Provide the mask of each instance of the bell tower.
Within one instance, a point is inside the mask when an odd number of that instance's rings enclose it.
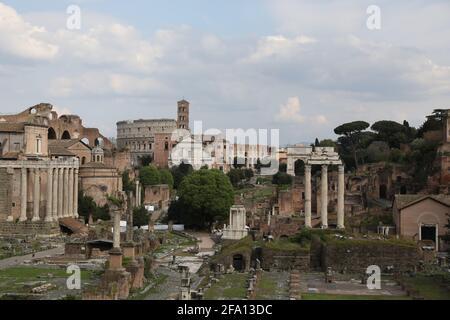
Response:
[[[189,130],[189,111],[190,103],[184,99],[178,102],[177,117],[177,127],[178,129],[182,129]]]

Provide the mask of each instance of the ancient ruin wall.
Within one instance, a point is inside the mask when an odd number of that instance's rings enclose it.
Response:
[[[361,273],[366,271],[368,266],[377,265],[383,270],[393,267],[393,271],[403,272],[413,270],[420,259],[420,254],[416,246],[402,245],[387,241],[365,241],[335,241],[324,244],[322,252],[323,266],[325,270],[330,267],[335,271],[342,272],[352,272]]]

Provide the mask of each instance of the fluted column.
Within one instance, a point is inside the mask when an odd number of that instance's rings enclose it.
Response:
[[[32,221],[39,221],[40,219],[39,213],[40,211],[40,171],[37,167],[34,170],[34,184],[33,205],[33,216]]]
[[[79,218],[78,209],[78,194],[79,190],[78,189],[78,184],[79,170],[80,169],[76,168],[74,170],[74,179],[73,183],[74,183],[73,202],[73,213],[75,218]]]
[[[54,171],[53,174],[53,179],[52,184],[53,182],[53,186],[52,209],[52,213],[53,219],[54,221],[58,221],[58,199],[59,185],[58,180],[59,176],[58,174],[59,170],[57,168],[55,169],[51,169]]]
[[[120,249],[120,224],[121,214],[118,210],[114,212],[114,218],[113,237],[113,248]]]
[[[69,217],[73,217],[73,210],[74,208],[73,203],[74,181],[73,183],[74,177],[74,173],[73,168],[69,168],[68,171],[68,215]]]
[[[337,228],[340,229],[344,229],[345,227],[344,221],[345,217],[345,211],[344,213],[345,207],[345,174],[344,167],[345,166],[341,165],[338,170],[338,198],[337,219]]]
[[[63,170],[64,186],[63,205],[63,217],[68,217],[69,203],[69,173],[67,168],[64,168]]]
[[[53,168],[48,168],[47,171],[47,197],[46,212],[45,221],[48,222],[52,222],[53,220],[52,212],[53,198],[53,184],[52,186],[53,180]]]
[[[322,228],[326,229],[327,227],[328,229],[328,166],[326,165],[322,165],[321,178],[321,212]]]
[[[63,168],[59,168],[58,171],[58,209],[57,213],[59,218],[62,218],[63,216],[63,208],[64,188],[64,183],[63,174],[64,170]]]
[[[19,220],[22,222],[27,221],[27,168],[21,168],[21,214]]]
[[[311,188],[311,166],[309,165],[305,165],[305,225],[308,229],[312,227],[311,217],[312,213],[311,212],[312,199]]]
[[[136,180],[135,185],[136,183],[136,207],[139,207],[139,180]]]

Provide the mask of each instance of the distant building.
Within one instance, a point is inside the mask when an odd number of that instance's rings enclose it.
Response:
[[[128,149],[131,153],[132,163],[135,167],[141,164],[143,158],[147,157],[159,167],[168,167],[168,153],[171,149],[171,138],[173,133],[178,129],[182,129],[189,130],[189,102],[183,100],[178,102],[177,115],[177,120],[173,119],[146,119],[123,121],[117,122],[117,145],[119,149]]]
[[[398,235],[418,241],[432,241],[435,245],[437,250],[444,250],[446,244],[439,238],[446,234],[448,230],[445,226],[447,225],[450,212],[450,196],[446,195],[396,195],[393,205],[393,213]]]

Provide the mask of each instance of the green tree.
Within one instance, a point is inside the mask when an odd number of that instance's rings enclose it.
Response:
[[[193,168],[192,165],[182,162],[179,166],[176,166],[172,167],[171,172],[173,176],[174,180],[174,188],[177,189],[181,183],[184,178],[188,175],[193,172]]]
[[[89,216],[94,216],[96,209],[97,211],[97,206],[93,198],[89,196],[85,196],[81,190],[79,191],[78,202],[78,209],[79,215],[83,217],[85,221],[87,224],[89,220]]]
[[[148,225],[149,218],[149,214],[145,207],[141,206],[142,207],[134,208],[133,213],[133,225],[139,227],[139,228],[145,225]]]
[[[357,154],[361,140],[365,136],[360,134],[369,128],[370,124],[366,122],[362,121],[356,121],[343,124],[334,129],[335,134],[342,136],[338,140],[342,148],[342,151],[345,152],[348,150],[352,153],[355,168],[359,167],[358,166],[358,158]]]
[[[143,156],[141,157],[140,158],[140,163],[142,167],[144,167],[148,166],[153,162],[153,158],[150,156]]]
[[[169,219],[175,221],[183,223],[188,227],[193,228],[210,228],[214,222],[225,222],[228,216],[230,208],[234,201],[234,190],[227,176],[218,170],[199,170],[185,177],[181,183],[178,190],[179,199],[171,204],[169,211]]]
[[[336,142],[331,139],[323,139],[325,140],[321,140],[318,144],[319,147],[335,147],[333,148],[337,147],[337,146]]]
[[[148,186],[157,185],[161,183],[161,180],[160,173],[156,167],[152,165],[141,168],[139,171],[139,177],[140,181],[144,186]]]
[[[134,191],[134,185],[129,176],[129,170],[125,170],[122,174],[122,180],[123,190],[127,192],[132,191],[130,192]]]
[[[401,144],[409,142],[408,139],[408,127],[406,127],[402,124],[398,123],[394,121],[387,120],[383,120],[377,122],[372,125],[371,129],[377,133],[377,140],[386,142],[392,148],[399,148]]]
[[[248,168],[246,169],[244,169],[244,174],[246,179],[249,180],[253,177],[254,177],[254,173],[252,169]]]
[[[97,205],[95,212],[93,216],[94,220],[100,220],[107,221],[111,220],[111,216],[109,212],[109,208],[108,205],[103,205],[105,206],[99,207]]]
[[[174,179],[172,173],[167,169],[162,169],[159,171],[160,175],[160,183],[163,184],[167,184],[172,189],[174,186]]]
[[[245,171],[240,169],[231,169],[227,174],[228,177],[233,187],[237,188],[245,178]]]
[[[281,172],[279,172],[275,174],[272,179],[272,183],[278,185],[288,185],[292,184],[292,178],[289,174]]]

